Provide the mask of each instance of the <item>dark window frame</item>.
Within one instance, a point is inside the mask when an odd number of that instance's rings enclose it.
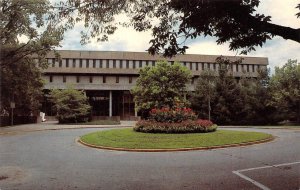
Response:
[[[74,69],[76,66],[76,59],[73,59],[73,62],[72,65]]]
[[[119,76],[116,76],[116,83],[119,83]]]
[[[66,63],[66,67],[69,67],[69,59],[67,58],[65,59]]]
[[[106,59],[106,68],[109,68],[109,59]]]
[[[79,59],[79,67],[82,68],[83,66],[82,59]]]
[[[96,68],[96,59],[93,59],[93,68]]]
[[[52,83],[53,81],[53,76],[51,75],[49,75],[49,82]]]
[[[105,74],[102,78],[102,82],[105,83],[106,83],[106,78]]]
[[[113,63],[113,68],[116,68],[116,60],[114,58]]]

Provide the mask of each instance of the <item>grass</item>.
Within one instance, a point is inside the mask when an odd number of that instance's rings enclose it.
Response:
[[[88,134],[81,136],[81,140],[86,143],[101,146],[118,148],[141,149],[164,149],[183,148],[206,147],[239,143],[247,142],[265,139],[271,137],[270,134],[255,132],[248,132],[225,130],[217,130],[216,132],[206,133],[199,133],[177,134],[159,134],[135,132],[130,127],[125,129],[116,129],[104,131],[100,131]]]
[[[93,121],[81,123],[67,123],[67,125],[119,125],[120,123],[119,121],[107,120],[95,120]]]

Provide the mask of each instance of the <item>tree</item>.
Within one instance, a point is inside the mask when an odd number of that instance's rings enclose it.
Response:
[[[239,124],[242,118],[245,118],[246,112],[244,103],[245,101],[245,97],[243,93],[240,85],[237,81],[232,75],[231,69],[233,64],[240,64],[241,60],[238,60],[233,62],[227,59],[220,57],[216,59],[216,64],[220,65],[218,73],[211,73],[208,71],[202,73],[198,81],[195,92],[192,97],[192,106],[201,117],[208,118],[208,110],[211,106],[211,120],[216,123],[221,124]],[[210,102],[210,106],[208,106],[208,102]]]
[[[59,123],[73,123],[84,122],[88,121],[88,116],[90,112],[91,107],[88,103],[88,99],[85,95],[83,91],[80,91],[69,87],[66,89],[61,90],[55,89],[50,92],[50,97],[54,104],[55,108],[57,111],[57,118],[59,121]]]
[[[140,70],[140,75],[136,82],[136,86],[131,91],[134,96],[134,100],[136,104],[138,110],[146,114],[153,108],[159,108],[166,107],[173,108],[178,103],[186,103],[184,95],[186,84],[191,77],[191,73],[187,68],[182,66],[176,62],[172,65],[165,61],[156,62],[156,66],[152,67],[148,66]]]
[[[11,101],[15,102],[18,113],[24,115],[37,111],[39,104],[39,98],[41,95],[43,84],[41,77],[40,68],[46,68],[48,65],[45,58],[46,54],[55,47],[59,45],[64,30],[60,27],[57,27],[55,22],[48,19],[47,18],[50,14],[50,3],[46,0],[2,0],[0,4],[0,14],[1,18],[0,29],[0,55],[1,83],[1,113],[7,112]],[[20,42],[21,38],[26,39],[26,43]]]
[[[277,109],[277,119],[295,121],[300,122],[300,66],[297,60],[290,60],[282,67],[275,67],[275,74],[271,77],[270,86],[273,100],[273,104]]]
[[[198,117],[203,118],[207,118],[211,121],[211,102],[213,102],[216,97],[215,85],[216,83],[216,73],[209,70],[205,70],[207,71],[202,72],[199,78],[198,79],[197,85],[191,99],[192,108],[197,111]]]
[[[153,0],[143,1],[139,0],[135,1],[118,0],[104,1],[88,1],[68,0],[70,1],[58,3],[59,11],[59,19],[66,18],[68,28],[73,27],[76,22],[85,22],[85,27],[89,29],[82,33],[82,43],[89,42],[90,38],[98,36],[99,41],[108,39],[108,35],[113,34],[119,24],[123,26],[133,26],[135,30],[140,31],[152,30],[153,39],[149,41],[151,45],[148,50],[151,54],[162,53],[166,56],[171,56],[177,53],[184,53],[188,47],[184,45],[185,40],[189,38],[193,39],[199,36],[213,36],[217,38],[217,44],[229,43],[230,50],[242,49],[241,53],[245,54],[255,49],[256,46],[262,46],[266,41],[278,36],[298,42],[300,42],[300,29],[282,26],[271,22],[271,17],[256,12],[261,0],[188,0],[184,1],[176,0]],[[116,19],[120,14],[125,14],[130,18],[130,22],[117,22]],[[295,7],[300,10],[300,3]],[[295,15],[300,18],[300,12]]]

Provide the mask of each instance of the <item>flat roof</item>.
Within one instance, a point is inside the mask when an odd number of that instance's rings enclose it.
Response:
[[[216,58],[221,56],[232,61],[240,60],[238,59],[243,58],[242,63],[253,64],[257,64],[268,65],[268,57],[261,57],[239,56],[233,56],[213,55],[191,54],[177,55],[171,58],[165,57],[161,55],[151,55],[146,52],[137,52],[115,51],[94,51],[72,50],[56,50],[61,56],[61,58],[85,59],[106,59],[129,60],[148,60],[152,61],[163,60],[173,61],[186,62],[215,62]],[[54,52],[50,52],[47,57],[50,58],[55,58]]]

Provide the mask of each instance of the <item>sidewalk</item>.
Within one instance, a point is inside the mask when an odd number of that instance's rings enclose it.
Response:
[[[128,127],[132,127],[135,125],[136,121],[121,121],[121,124],[119,125],[66,125],[58,124],[58,121],[47,121],[47,122],[32,124],[17,125],[13,126],[0,127],[0,135],[3,134],[17,132],[29,132],[36,131],[51,130],[70,129],[90,128],[111,128]]]

